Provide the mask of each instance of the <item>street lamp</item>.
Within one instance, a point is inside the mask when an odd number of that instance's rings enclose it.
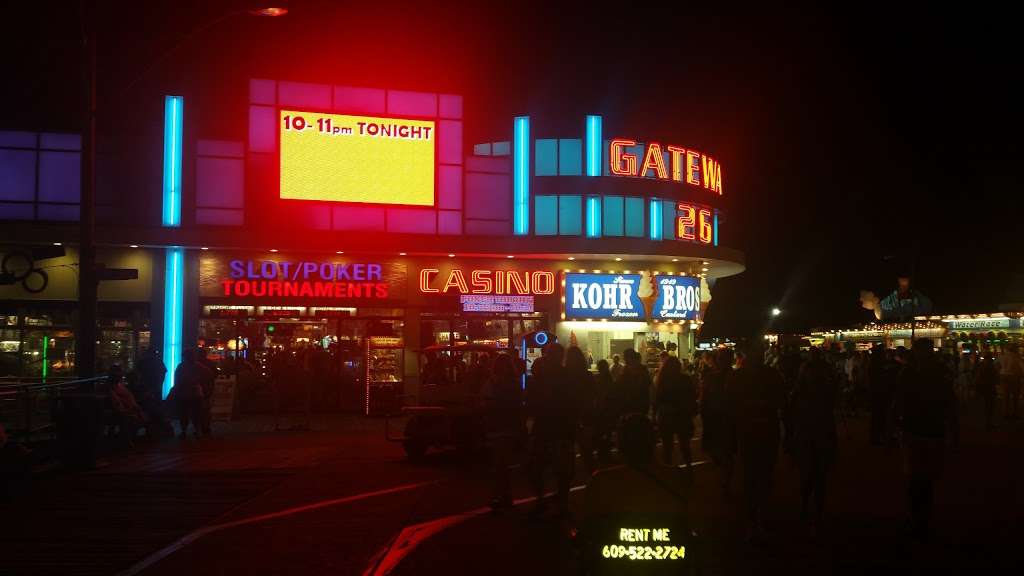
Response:
[[[782,312],[778,307],[774,307],[771,311],[771,316],[775,317],[779,316]]]

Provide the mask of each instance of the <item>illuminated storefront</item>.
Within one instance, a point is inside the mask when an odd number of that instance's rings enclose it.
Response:
[[[261,376],[269,374],[274,353],[308,348],[331,349],[332,369],[347,381],[349,406],[366,407],[365,389],[374,380],[393,385],[395,394],[416,394],[423,348],[472,342],[497,348],[514,348],[525,334],[546,328],[566,344],[579,345],[595,362],[634,347],[652,364],[662,352],[690,355],[711,299],[715,279],[743,272],[743,254],[725,246],[723,200],[731,195],[720,158],[687,144],[683,134],[651,134],[645,138],[613,119],[583,111],[571,130],[554,129],[525,115],[507,119],[508,130],[485,143],[466,143],[461,95],[252,79],[238,110],[246,131],[227,137],[189,122],[191,111],[204,105],[174,96],[164,100],[162,175],[150,175],[163,194],[124,195],[116,213],[139,213],[138,221],[101,223],[97,230],[100,244],[125,249],[129,243],[149,247],[154,272],[148,302],[154,343],[172,360],[186,347],[200,344],[218,359],[252,362]],[[67,228],[24,226],[21,235],[0,238],[3,242],[39,243],[74,240],[74,217]],[[15,202],[0,202],[0,219],[32,222],[43,211],[38,190]]]

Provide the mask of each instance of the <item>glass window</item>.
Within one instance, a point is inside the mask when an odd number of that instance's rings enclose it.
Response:
[[[21,342],[20,341],[19,331],[15,329],[0,329],[0,376],[17,376],[19,372],[18,361],[18,356]]]
[[[535,142],[535,176],[556,176],[558,163],[557,158],[557,147],[558,141],[554,139],[537,139]]]
[[[558,174],[565,176],[578,176],[582,174],[581,166],[582,162],[582,141],[579,139],[559,139],[558,166]]]
[[[624,227],[625,235],[631,237],[643,237],[645,226],[645,203],[643,198],[638,198],[630,197],[624,199],[625,226]]]
[[[624,201],[623,197],[617,196],[604,196],[603,225],[603,234],[607,236],[622,236],[624,233]]]
[[[558,225],[559,231],[559,235],[572,235],[577,236],[581,235],[582,209],[582,196],[572,195],[570,196],[559,196],[559,220]]]
[[[72,331],[66,330],[27,330],[25,334],[22,350],[22,375],[32,377],[49,377],[60,376],[65,377],[74,375],[74,336]]]
[[[535,199],[535,234],[539,236],[546,235],[556,235],[558,232],[558,196],[537,196]]]

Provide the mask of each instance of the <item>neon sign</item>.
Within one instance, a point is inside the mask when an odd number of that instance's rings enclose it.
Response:
[[[711,209],[686,203],[678,203],[677,208],[676,235],[679,240],[698,241],[704,244],[712,244],[714,237],[714,216]]]
[[[603,546],[601,551],[602,557],[610,559],[626,559],[635,561],[681,560],[685,558],[685,546],[672,544],[671,528],[620,528],[618,536],[618,543]]]
[[[609,170],[612,175],[639,178],[651,178],[688,184],[694,186],[699,186],[718,194],[723,194],[721,165],[711,157],[698,151],[671,145],[663,146],[656,142],[646,144],[644,152],[640,155],[625,150],[638,144],[635,140],[616,138],[609,142]],[[666,166],[666,153],[669,160]]]
[[[221,281],[222,296],[245,297],[303,297],[337,299],[360,298],[385,299],[389,297],[389,284],[383,280],[383,266],[378,263],[347,263],[304,261],[232,260],[229,264],[229,278]]]
[[[488,294],[531,295],[542,295],[553,294],[555,287],[554,273],[547,271],[526,271],[477,269],[469,271],[468,275],[461,269],[453,267],[443,282],[434,282],[441,270],[428,268],[420,270],[419,279],[420,291],[424,293]]]

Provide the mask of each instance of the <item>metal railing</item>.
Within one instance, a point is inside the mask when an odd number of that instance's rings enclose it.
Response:
[[[51,431],[54,427],[54,417],[57,405],[61,399],[84,394],[96,394],[83,390],[90,386],[106,380],[106,375],[83,379],[61,378],[0,378],[0,421],[10,437],[30,442],[33,436]]]

